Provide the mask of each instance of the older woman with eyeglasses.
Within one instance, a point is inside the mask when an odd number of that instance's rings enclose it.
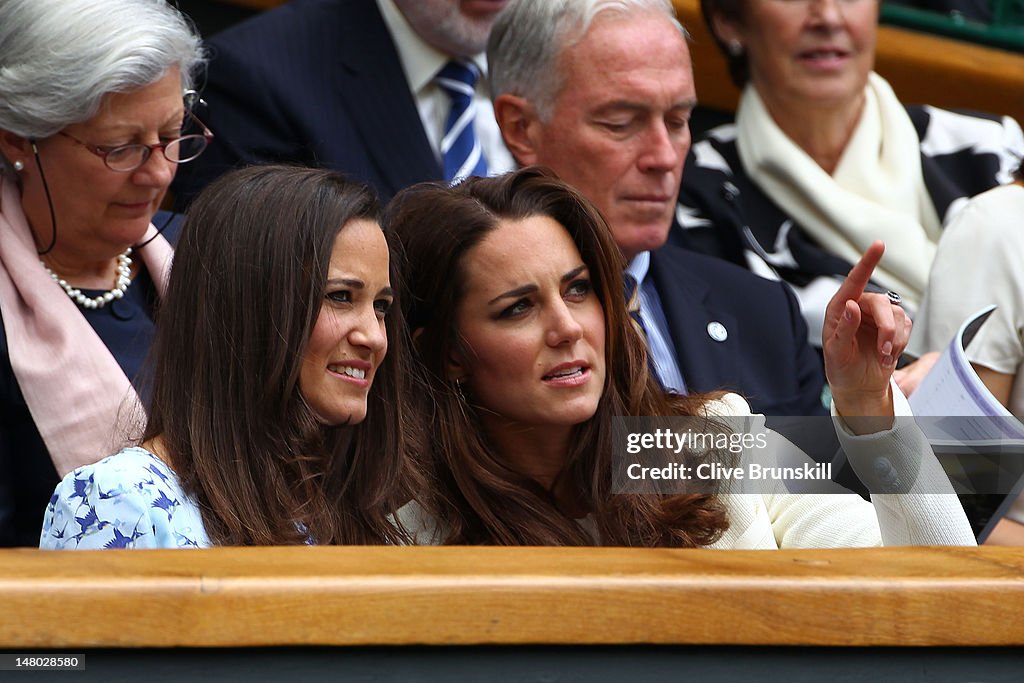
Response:
[[[60,475],[107,455],[125,433],[126,419],[140,414],[139,378],[153,331],[153,310],[165,280],[177,227],[168,215],[151,223],[179,164],[201,154],[212,134],[190,112],[195,97],[188,92],[193,71],[203,60],[199,38],[182,15],[162,0],[5,0],[0,5],[0,545],[36,545],[45,505]]]

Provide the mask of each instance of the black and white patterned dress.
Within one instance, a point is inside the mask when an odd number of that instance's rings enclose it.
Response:
[[[811,331],[812,343],[821,344],[814,331],[820,329],[821,301],[826,301],[853,264],[825,250],[750,178],[738,156],[736,124],[730,123],[713,128],[692,146],[683,175],[680,199],[670,240],[680,246],[725,259],[767,277],[786,280],[795,289]],[[906,108],[920,141],[922,173],[925,186],[943,226],[956,214],[971,197],[1012,179],[1011,173],[1024,153],[1024,135],[1014,119],[973,113],[959,113],[928,106],[911,106]]]

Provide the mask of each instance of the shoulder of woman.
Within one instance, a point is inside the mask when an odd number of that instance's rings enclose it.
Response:
[[[683,180],[683,185],[692,185],[694,180],[699,179],[705,174],[710,173],[719,178],[721,173],[730,176],[743,169],[739,163],[736,148],[736,127],[734,123],[727,123],[708,130],[700,138],[692,144]]]
[[[437,545],[441,543],[442,531],[438,520],[428,513],[424,507],[418,502],[414,500],[404,505],[391,516],[392,523],[407,532],[414,545]]]
[[[754,415],[749,404],[743,397],[738,394],[729,392],[708,401],[704,404],[704,412],[707,417],[741,417]]]
[[[931,105],[907,106],[908,113],[914,124],[925,137],[930,137],[931,141],[923,139],[926,144],[939,143],[943,140],[950,142],[960,142],[966,140],[1002,140],[1011,144],[1021,138],[1022,132],[1019,122],[1009,116],[966,110],[953,110]]]
[[[130,446],[95,463],[78,468],[65,477],[65,481],[74,474],[80,479],[84,478],[104,484],[113,484],[119,481],[130,481],[145,484],[152,482],[157,485],[165,485],[176,484],[176,477],[168,465],[151,451],[139,446]]]
[[[168,543],[158,540],[157,531],[187,504],[172,471],[154,455],[141,448],[131,446],[96,463],[79,468],[67,474],[57,487],[45,513],[40,545],[44,548],[90,548],[166,547]]]
[[[1019,216],[1024,209],[1024,186],[1013,183],[995,187],[970,199],[954,217],[944,231],[940,240],[940,245],[965,241],[963,246],[969,246],[975,249],[989,241],[995,240],[1008,246],[1024,243],[1024,231],[1020,230]]]
[[[184,214],[170,211],[160,210],[152,217],[151,222],[158,230],[161,230],[161,234],[169,243],[173,248],[177,244],[185,218]]]

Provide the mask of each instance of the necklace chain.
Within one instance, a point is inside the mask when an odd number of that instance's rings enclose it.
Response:
[[[97,309],[103,307],[112,300],[122,298],[131,282],[130,275],[130,269],[132,262],[130,255],[133,250],[129,247],[117,257],[117,273],[114,288],[96,297],[88,297],[79,289],[72,286],[43,263],[44,267],[51,277],[79,307],[89,309]]]

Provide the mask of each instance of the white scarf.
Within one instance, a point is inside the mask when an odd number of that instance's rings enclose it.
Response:
[[[832,176],[827,173],[777,126],[752,85],[746,87],[737,113],[738,153],[748,175],[824,249],[854,264],[873,240],[882,239],[886,244],[886,253],[876,270],[873,279],[900,293],[913,310],[917,308],[924,291],[942,227],[923,180],[920,158],[920,142],[907,112],[886,81],[872,72],[865,90],[864,110]]]

